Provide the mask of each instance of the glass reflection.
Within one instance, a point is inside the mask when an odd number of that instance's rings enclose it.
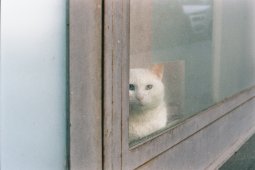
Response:
[[[252,35],[255,25],[252,19],[252,12],[244,5],[237,8],[238,5],[225,1],[222,4],[223,12],[216,22],[214,33],[214,44],[212,43],[213,13],[213,0],[141,0],[139,1],[131,0],[130,11],[130,79],[131,89],[129,90],[130,98],[129,131],[129,138],[131,147],[142,140],[149,139],[181,121],[241,91],[254,85],[255,83],[255,57],[253,48],[254,38]],[[162,82],[163,90],[158,90],[163,93],[163,99],[156,102],[158,105],[152,102],[144,110],[143,101],[139,104],[133,105],[134,93],[138,102],[140,98],[158,98],[150,90],[154,90],[158,88],[153,83],[158,82]],[[148,116],[160,105],[163,109],[153,116]],[[154,68],[160,68],[162,77],[159,79],[155,73]],[[147,85],[153,85],[151,89],[146,91]],[[155,126],[160,122],[167,122],[160,125],[162,126]],[[134,108],[143,112],[134,112]],[[167,115],[162,117],[165,109]]]
[[[129,93],[130,103],[129,126],[129,141],[134,143],[138,139],[150,138],[153,134],[174,124],[183,118],[188,114],[193,113],[193,110],[197,111],[212,102],[211,92],[210,87],[212,78],[208,77],[211,67],[205,65],[198,67],[202,63],[211,63],[212,5],[211,1],[193,1],[181,0],[177,1],[163,0],[145,0],[137,1],[131,0],[130,23],[130,76]],[[187,85],[192,89],[196,89],[198,82],[206,82],[199,87],[199,91],[187,90]],[[201,96],[201,93],[205,98],[194,104],[194,96]],[[191,69],[194,72],[186,72]],[[202,74],[207,76],[200,76]],[[200,74],[195,73],[200,72]]]

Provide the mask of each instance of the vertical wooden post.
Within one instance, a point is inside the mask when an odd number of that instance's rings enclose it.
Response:
[[[70,125],[70,169],[77,170],[85,169],[94,170],[102,170],[102,11],[102,0],[70,0],[70,66]]]

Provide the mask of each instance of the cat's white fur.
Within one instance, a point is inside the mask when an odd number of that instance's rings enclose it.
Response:
[[[130,84],[133,84],[135,86],[135,90],[129,90],[130,113],[129,116],[129,137],[130,141],[139,138],[146,136],[166,126],[167,120],[167,111],[164,99],[164,86],[162,82],[163,69],[163,65],[156,65],[151,69],[130,69]],[[154,86],[150,90],[146,89],[147,84]]]

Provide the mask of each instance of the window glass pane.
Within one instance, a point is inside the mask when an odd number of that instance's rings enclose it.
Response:
[[[131,0],[130,11],[130,79],[129,94],[130,102],[129,125],[129,137],[131,144],[135,144],[141,138],[145,139],[150,137],[161,130],[172,126],[180,121],[197,113],[220,101],[237,93],[255,84],[254,72],[255,68],[254,58],[251,54],[251,47],[249,43],[251,39],[247,30],[250,30],[249,23],[249,18],[241,19],[248,15],[245,8],[223,8],[223,15],[218,22],[223,25],[215,25],[220,28],[221,34],[219,40],[213,42],[215,38],[213,34],[213,0],[143,0],[139,1]]]
[[[37,170],[61,170],[65,169],[66,161],[66,63],[66,13],[67,9],[65,0],[21,0],[1,0],[1,7],[1,85],[0,111],[1,121],[1,170],[12,170],[16,169]]]

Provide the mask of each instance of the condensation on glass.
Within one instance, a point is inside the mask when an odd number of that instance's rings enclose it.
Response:
[[[222,23],[227,23],[220,26],[221,36],[219,42],[215,42],[213,33],[214,13],[213,0],[143,0],[139,1],[131,0],[130,9],[130,77],[129,94],[130,102],[129,125],[129,140],[132,145],[142,140],[140,139],[147,139],[191,116],[213,105],[227,97],[229,97],[253,85],[254,81],[253,75],[255,70],[254,63],[254,57],[245,52],[249,45],[242,43],[248,39],[248,33],[243,34],[239,29],[235,29],[235,27],[241,27],[230,20],[225,20],[225,18],[231,18],[228,13],[224,13],[221,17]],[[156,80],[162,82],[164,89],[163,107],[161,101],[156,104],[151,101],[145,101],[150,97],[154,99],[158,97],[153,94],[153,89],[158,87],[152,83]],[[234,19],[240,21],[242,31],[247,26],[247,21],[242,20],[239,17]],[[153,112],[158,105],[162,108],[154,116]],[[162,79],[157,79],[157,75],[161,71],[163,70]],[[219,53],[215,52],[215,43],[218,43]],[[166,117],[166,123],[155,124]],[[167,109],[167,116],[162,116],[164,109]],[[229,41],[235,37],[237,41]],[[148,74],[157,74],[154,77]],[[158,119],[157,115],[162,117]]]

